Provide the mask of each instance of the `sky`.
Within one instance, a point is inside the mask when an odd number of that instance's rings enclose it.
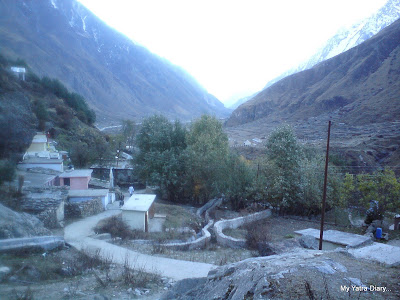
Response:
[[[135,42],[144,46],[152,52],[185,69],[209,92],[225,103],[232,101],[232,97],[243,97],[260,90],[272,79],[307,59],[342,27],[349,26],[377,11],[387,0],[257,0],[100,0],[78,0],[105,22],[127,36]]]

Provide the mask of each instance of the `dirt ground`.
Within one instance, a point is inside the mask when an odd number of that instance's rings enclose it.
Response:
[[[124,267],[113,264],[106,265],[93,262],[82,263],[85,259],[73,248],[65,249],[44,253],[27,254],[22,252],[20,255],[0,254],[0,265],[9,267],[12,271],[0,282],[0,299],[109,299],[113,298],[120,299],[136,299],[139,292],[141,299],[157,299],[171,284],[167,279],[163,279],[156,275],[148,274],[140,271],[129,274],[124,273]]]

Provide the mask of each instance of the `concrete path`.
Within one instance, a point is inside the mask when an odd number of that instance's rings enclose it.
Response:
[[[379,243],[374,242],[373,244],[365,247],[354,249],[350,249],[347,251],[355,257],[362,259],[366,259],[382,263],[390,267],[400,266],[400,247],[393,246],[385,244]]]
[[[324,241],[328,241],[332,243],[348,246],[347,251],[356,258],[361,259],[365,259],[378,262],[386,265],[392,267],[400,266],[400,247],[398,247],[381,243],[372,242],[370,237],[344,232],[333,230],[326,230],[323,235]],[[309,228],[299,231],[295,231],[295,233],[303,235],[310,235],[319,240],[319,230]]]
[[[359,247],[368,244],[373,243],[370,237],[355,234],[334,230],[326,230],[323,234],[323,240],[329,242],[340,245],[351,247]],[[309,228],[303,230],[295,231],[295,233],[302,235],[309,235],[319,240],[320,234],[320,230],[316,229]]]
[[[128,257],[130,264],[133,269],[142,269],[150,273],[156,273],[163,277],[168,277],[177,280],[188,278],[192,278],[205,277],[211,269],[218,267],[210,264],[177,260],[143,254],[115,245],[89,237],[94,234],[92,229],[100,220],[120,213],[120,210],[108,210],[97,215],[86,218],[71,224],[65,227],[64,236],[64,240],[79,250],[85,249],[90,252],[100,249],[100,255],[107,257],[112,256],[113,262],[123,264]]]

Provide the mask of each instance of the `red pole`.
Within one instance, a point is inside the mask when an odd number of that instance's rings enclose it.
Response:
[[[327,144],[326,159],[325,168],[324,181],[323,194],[322,205],[321,220],[320,235],[319,246],[319,250],[322,250],[323,236],[324,219],[326,202],[326,197],[327,181],[328,171],[329,151],[330,135],[331,121],[329,121],[328,126],[328,133]]]

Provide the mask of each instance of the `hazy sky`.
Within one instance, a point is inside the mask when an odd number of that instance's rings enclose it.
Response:
[[[387,0],[239,0],[197,0],[78,0],[108,24],[151,51],[182,67],[197,79],[199,83],[220,100],[224,102],[234,95],[251,93],[262,89],[268,81],[308,58],[328,39],[344,26],[348,26],[378,10]]]

